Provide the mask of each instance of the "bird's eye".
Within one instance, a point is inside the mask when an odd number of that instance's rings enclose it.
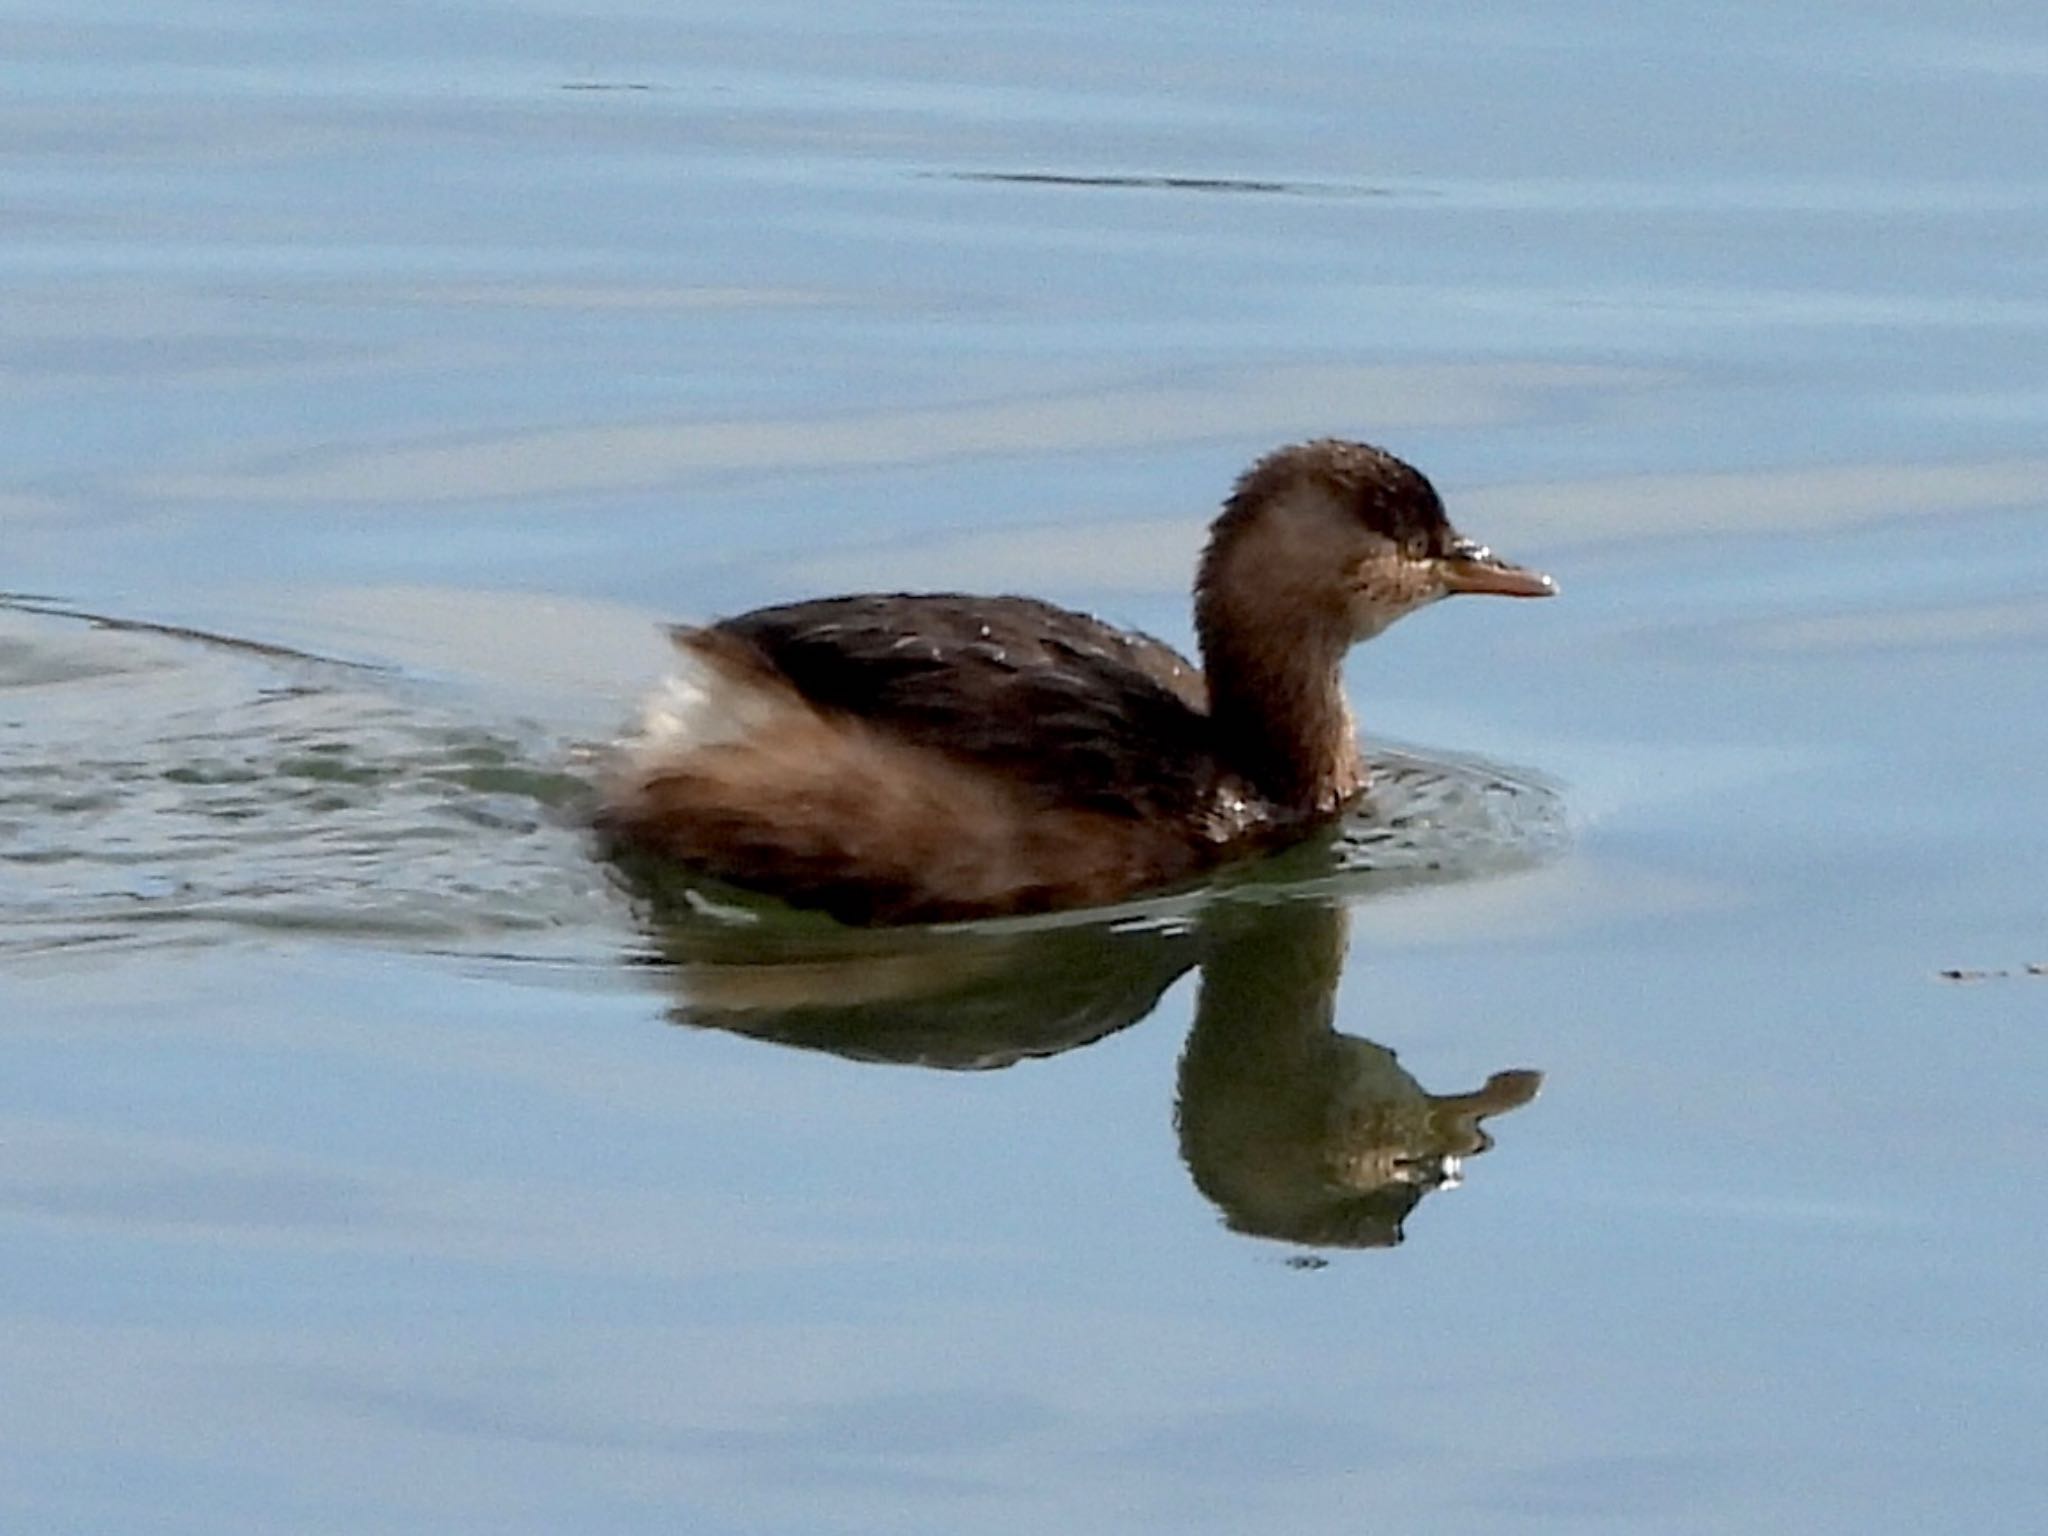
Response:
[[[1408,535],[1402,545],[1403,552],[1407,557],[1418,560],[1426,557],[1430,551],[1430,542],[1427,534],[1418,532]]]

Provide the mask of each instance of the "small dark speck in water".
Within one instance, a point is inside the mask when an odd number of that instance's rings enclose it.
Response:
[[[2048,963],[2030,963],[2020,967],[1992,968],[1946,968],[1938,972],[1940,978],[1947,981],[1966,984],[1992,980],[2010,979],[2021,976],[2048,977]]]
[[[586,92],[651,92],[657,88],[651,83],[635,81],[578,80],[561,83],[560,89],[565,91]]]
[[[1309,1271],[1320,1270],[1329,1267],[1330,1261],[1321,1255],[1313,1254],[1298,1254],[1288,1257],[1284,1262],[1289,1269]]]

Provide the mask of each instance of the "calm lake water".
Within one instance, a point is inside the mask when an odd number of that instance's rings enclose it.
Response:
[[[629,5],[32,0],[0,6],[10,70],[0,117],[0,779],[0,1504],[8,1530],[47,1532],[981,1532],[2025,1530],[2048,1504],[2041,1275],[2048,1270],[2048,770],[2048,13],[1987,3],[1496,8],[1101,4]],[[590,755],[663,665],[657,621],[866,586],[1031,590],[1188,642],[1185,585],[1203,522],[1240,466],[1275,442],[1333,432],[1379,440],[1430,470],[1465,529],[1560,577],[1556,603],[1444,605],[1362,649],[1349,674],[1367,735],[1408,754],[1342,850],[1109,920],[864,939],[781,918],[662,920],[591,859],[577,824]]]

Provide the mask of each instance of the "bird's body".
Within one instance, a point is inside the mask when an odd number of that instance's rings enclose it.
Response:
[[[1033,598],[884,593],[792,603],[674,632],[679,666],[616,756],[601,823],[613,840],[855,922],[932,921],[1100,904],[1190,878],[1228,859],[1293,839],[1338,812],[1365,780],[1336,668],[1350,643],[1445,590],[1401,578],[1463,567],[1474,589],[1536,594],[1549,584],[1455,539],[1426,480],[1391,457],[1353,443],[1315,443],[1271,455],[1246,476],[1217,523],[1198,583],[1197,614],[1209,676],[1160,641]]]
[[[1138,817],[1200,815],[1218,787],[1216,765],[1206,749],[1207,693],[1199,670],[1160,640],[1037,599],[956,594],[894,594],[824,599],[759,610],[712,626],[716,636],[745,644],[810,702],[1009,776],[1048,805]]]

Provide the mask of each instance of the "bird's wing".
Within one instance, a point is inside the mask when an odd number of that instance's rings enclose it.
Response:
[[[741,643],[818,708],[846,713],[907,740],[981,764],[1041,793],[1049,803],[1135,816],[1197,814],[1216,789],[1201,673],[1164,643],[1034,599],[943,595],[879,595],[818,600],[759,610],[698,630],[677,631],[678,642]]]

